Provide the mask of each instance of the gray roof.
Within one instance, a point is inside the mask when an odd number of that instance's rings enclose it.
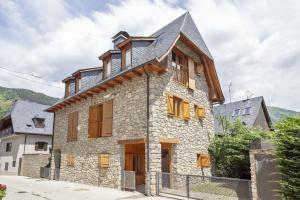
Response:
[[[179,17],[162,28],[151,35],[151,37],[156,37],[156,39],[147,49],[142,56],[139,63],[137,63],[137,66],[141,65],[152,60],[157,59],[161,57],[169,50],[176,40],[178,36],[181,32],[183,34],[189,39],[205,54],[210,58],[213,59],[202,37],[191,16],[189,12],[186,13]]]
[[[54,115],[55,114],[44,111],[50,106],[27,101],[19,100],[14,103],[10,112],[14,133],[19,133],[38,134],[45,135],[52,135],[53,131],[53,121]],[[43,128],[35,128],[33,121],[34,117],[40,118],[44,118],[45,120],[45,127]]]
[[[259,113],[260,109],[261,108],[262,108],[266,117],[267,122],[270,123],[270,118],[264,100],[262,96],[261,96],[253,98],[225,104],[220,105],[213,107],[214,116],[215,120],[214,118],[215,133],[219,134],[223,133],[223,129],[221,123],[220,125],[219,120],[218,120],[220,116],[223,116],[232,121],[236,120],[238,118],[243,122],[245,123],[247,127],[252,128]],[[250,107],[250,114],[246,114],[242,113],[245,108],[248,108],[246,107]],[[240,113],[237,115],[233,115],[234,111],[238,109],[240,109]]]

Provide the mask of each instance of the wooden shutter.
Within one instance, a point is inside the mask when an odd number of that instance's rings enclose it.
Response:
[[[73,127],[73,114],[71,113],[69,114],[68,115],[68,130],[67,137],[67,141],[72,141],[72,133],[73,129],[72,131]]]
[[[44,142],[43,146],[43,150],[46,151],[48,147],[48,143]]]
[[[189,76],[188,87],[193,90],[197,89],[196,88],[195,83],[195,64],[192,58],[188,57],[188,68]]]
[[[73,155],[69,154],[68,156],[67,154],[67,166],[74,166],[75,164],[75,155]]]
[[[99,123],[99,113],[98,106],[90,106],[89,109],[89,119],[88,132],[89,136],[87,137],[92,138],[96,138],[99,134],[99,127],[98,129]]]
[[[185,101],[182,101],[182,114],[183,118],[187,120],[190,119],[190,106],[189,102]]]
[[[197,106],[196,113],[197,113],[197,117],[201,119],[205,118],[205,108],[202,106]]]
[[[102,136],[111,136],[112,134],[113,118],[113,103],[112,101],[108,101],[108,102],[103,103],[103,111],[102,128]]]
[[[99,167],[102,168],[108,168],[109,166],[109,155],[107,154],[101,154],[99,157],[99,162],[98,160],[99,164]]]
[[[175,114],[174,107],[174,99],[172,95],[167,95],[167,114],[170,115],[174,115]]]
[[[210,159],[208,154],[200,154],[200,165],[203,169],[204,168],[210,167]]]
[[[78,128],[78,111],[76,112],[70,113],[68,116],[68,128],[67,141],[75,141],[77,140]]]

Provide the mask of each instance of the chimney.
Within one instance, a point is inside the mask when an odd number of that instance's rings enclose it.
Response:
[[[125,31],[121,31],[119,32],[115,35],[112,37],[112,42],[114,43],[114,47],[115,51],[117,49],[117,45],[125,40],[131,36]]]

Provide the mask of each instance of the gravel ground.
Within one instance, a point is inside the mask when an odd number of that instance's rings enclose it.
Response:
[[[7,185],[7,196],[2,200],[69,200],[67,199],[74,200],[122,200],[120,199],[128,200],[132,199],[145,200],[167,200],[167,198],[159,197],[146,197],[140,193],[136,192],[128,192],[110,188],[92,186],[74,183],[68,182],[47,180],[43,179],[35,179],[27,177],[17,176],[12,176],[0,175],[0,183]]]

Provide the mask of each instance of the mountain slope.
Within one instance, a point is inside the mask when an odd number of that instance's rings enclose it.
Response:
[[[275,123],[280,120],[285,118],[285,117],[297,115],[300,115],[300,112],[298,112],[282,108],[270,106],[268,106],[268,110],[273,124],[274,123]]]
[[[17,100],[25,100],[38,103],[47,105],[51,105],[58,101],[58,98],[51,97],[41,93],[37,93],[33,91],[25,89],[18,89],[1,87],[0,85],[0,118],[6,113],[11,106],[14,101]]]

